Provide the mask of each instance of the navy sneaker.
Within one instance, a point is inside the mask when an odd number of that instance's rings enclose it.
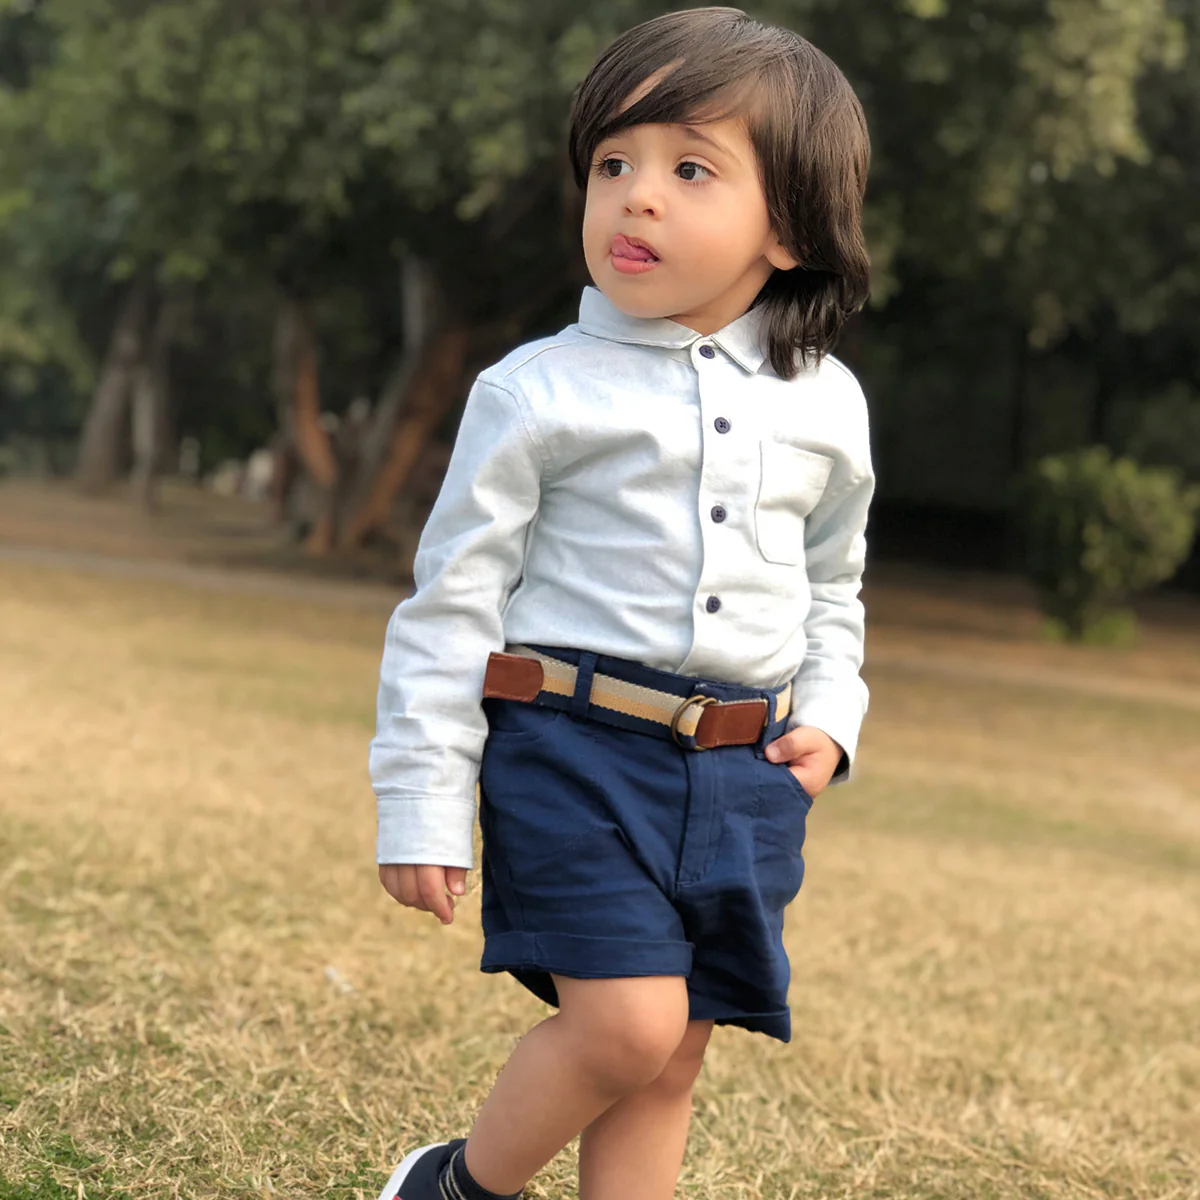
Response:
[[[438,1180],[442,1170],[455,1151],[466,1143],[465,1137],[445,1143],[430,1144],[412,1151],[399,1164],[380,1194],[379,1200],[443,1200]]]

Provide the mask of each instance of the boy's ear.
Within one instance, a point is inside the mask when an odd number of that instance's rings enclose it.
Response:
[[[800,265],[800,260],[789,253],[776,238],[772,238],[771,244],[767,247],[766,256],[773,267],[784,271],[793,269]]]

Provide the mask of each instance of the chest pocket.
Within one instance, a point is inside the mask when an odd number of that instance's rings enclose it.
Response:
[[[764,439],[761,443],[761,471],[759,491],[755,509],[755,528],[758,547],[764,559],[776,564],[795,565],[803,560],[805,519],[821,498],[834,464],[834,459],[782,442]]]

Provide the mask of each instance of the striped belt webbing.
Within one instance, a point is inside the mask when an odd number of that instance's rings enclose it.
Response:
[[[691,704],[681,712],[681,696],[621,680],[597,671],[593,677],[589,703],[636,717],[674,727],[680,735],[694,736],[705,707],[699,703]],[[542,664],[544,675],[542,690],[568,698],[574,694],[577,668],[574,664],[554,658],[524,645],[506,645],[506,653],[537,659]],[[789,713],[792,690],[790,682],[777,695],[774,719],[780,719]],[[719,707],[722,702],[712,702]]]

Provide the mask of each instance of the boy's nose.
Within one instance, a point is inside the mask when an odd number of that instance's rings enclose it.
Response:
[[[661,190],[656,187],[651,180],[643,178],[637,180],[631,184],[626,194],[625,205],[627,211],[634,215],[659,214],[662,209],[662,199]]]

